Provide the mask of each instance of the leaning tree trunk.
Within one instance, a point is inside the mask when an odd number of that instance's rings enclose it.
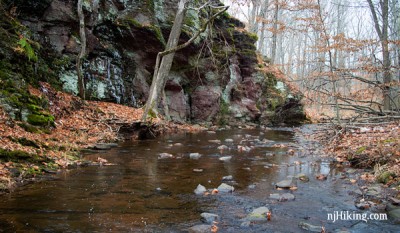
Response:
[[[86,53],[86,40],[85,27],[84,16],[82,8],[82,0],[78,0],[77,6],[77,10],[79,19],[79,28],[81,44],[81,48],[77,58],[76,65],[77,72],[78,78],[78,87],[79,97],[84,100],[85,98],[85,87],[84,76],[82,72],[82,61]]]
[[[147,101],[145,107],[142,117],[142,121],[146,121],[148,115],[155,115],[156,118],[158,114],[157,107],[159,100],[160,94],[164,88],[165,84],[165,79],[168,75],[172,64],[174,55],[177,51],[182,49],[188,46],[207,29],[208,24],[212,21],[219,15],[226,11],[229,7],[213,7],[222,10],[218,12],[208,19],[201,29],[202,30],[197,31],[195,35],[187,41],[180,45],[177,46],[181,30],[183,20],[185,13],[185,6],[188,0],[180,0],[177,14],[167,43],[166,50],[158,53],[155,66],[152,84],[150,88],[150,93]],[[200,9],[208,5],[205,3]]]
[[[174,58],[175,52],[170,53],[165,55],[161,57],[160,53],[157,55],[157,59],[153,76],[153,80],[151,85],[148,99],[146,103],[144,112],[142,118],[143,121],[145,121],[149,112],[154,112],[150,114],[158,115],[157,109],[161,91],[164,86],[164,80],[168,75]],[[166,47],[166,50],[172,49],[178,45],[178,43],[185,14],[186,11],[185,6],[188,0],[180,0],[174,23],[172,27]],[[161,64],[158,63],[161,58]]]

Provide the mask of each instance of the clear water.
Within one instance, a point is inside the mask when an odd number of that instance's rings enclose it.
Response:
[[[295,137],[291,129],[259,130],[248,130],[241,129],[220,131],[215,134],[204,132],[196,134],[182,134],[163,137],[158,139],[123,143],[109,151],[84,156],[95,161],[99,156],[116,165],[110,166],[94,166],[64,171],[51,180],[38,183],[24,187],[13,193],[0,197],[0,232],[185,232],[189,227],[200,224],[200,213],[207,212],[218,214],[222,219],[218,224],[219,232],[302,232],[297,223],[302,221],[325,227],[328,233],[344,228],[352,232],[396,232],[397,226],[387,222],[338,221],[334,223],[327,221],[327,214],[338,210],[358,211],[354,206],[354,197],[348,194],[357,187],[337,177],[343,172],[333,167],[328,160],[319,158],[319,151],[307,147],[314,142]],[[232,175],[235,182],[230,182],[235,188],[234,193],[203,196],[194,194],[194,190],[199,183],[210,189],[218,187],[222,182],[222,177]],[[253,209],[267,204],[273,213],[271,221],[251,224],[248,228],[241,226],[243,218]],[[276,190],[274,183],[299,173],[304,173],[310,177],[310,182],[304,183],[298,182],[298,191]],[[277,203],[268,199],[270,193],[292,192],[297,198],[293,201]],[[240,144],[255,147],[249,152],[239,152],[236,147]],[[164,152],[173,154],[174,158],[158,159],[158,154]],[[320,181],[314,178],[320,172],[328,175],[327,181]],[[197,160],[189,158],[189,153],[197,152],[203,155]],[[230,162],[221,162],[218,157],[232,155]],[[222,144],[229,146],[230,150],[220,151],[217,147]],[[296,151],[295,155],[288,155],[287,149],[292,148]],[[221,139],[221,144],[216,144],[208,140]],[[283,148],[273,147],[277,144],[285,144]],[[235,142],[224,142],[228,138]],[[204,169],[194,173],[193,169]],[[264,167],[272,164],[276,166]],[[270,141],[259,142],[265,139]],[[299,166],[296,161],[302,162]]]

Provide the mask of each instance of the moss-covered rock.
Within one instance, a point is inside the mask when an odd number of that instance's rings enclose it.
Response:
[[[50,115],[51,114],[42,113],[36,114],[38,113],[34,113],[27,116],[27,122],[33,125],[46,127],[47,126],[54,126],[54,120],[55,120],[54,116]]]
[[[394,173],[389,171],[386,171],[382,173],[376,178],[379,183],[387,184],[385,183],[387,183],[394,178],[395,178],[395,174]]]

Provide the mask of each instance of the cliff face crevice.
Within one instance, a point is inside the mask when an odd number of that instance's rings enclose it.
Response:
[[[233,120],[244,121],[257,121],[261,114],[258,103],[263,92],[269,92],[268,88],[262,88],[262,84],[267,77],[256,70],[257,60],[255,43],[258,37],[244,31],[244,24],[225,13],[213,22],[212,26],[190,46],[176,53],[170,75],[165,88],[167,102],[172,121],[211,122],[216,123],[223,118],[225,122]],[[165,1],[161,0],[84,0],[84,10],[87,40],[87,53],[83,65],[87,98],[115,102],[137,107],[143,106],[147,98],[157,53],[163,50],[176,11],[178,0]],[[75,0],[19,0],[17,1],[6,1],[8,10],[14,9],[18,18],[32,33],[32,38],[40,43],[45,60],[55,58],[64,61],[58,66],[59,70],[58,81],[64,90],[77,94],[77,78],[75,60],[80,49],[79,26]],[[186,41],[204,24],[207,12],[199,12],[188,9],[180,40],[182,44]]]

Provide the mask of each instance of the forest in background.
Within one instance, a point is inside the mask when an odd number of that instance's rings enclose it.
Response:
[[[225,4],[233,3],[229,12],[246,23],[248,30],[258,35],[257,49],[270,63],[278,67],[282,72],[281,78],[291,89],[300,91],[304,97],[303,102],[306,106],[307,114],[315,120],[322,119],[336,119],[336,121],[364,121],[388,119],[398,119],[400,111],[399,85],[400,77],[400,5],[398,0],[368,0],[362,1],[336,0],[224,0]]]

